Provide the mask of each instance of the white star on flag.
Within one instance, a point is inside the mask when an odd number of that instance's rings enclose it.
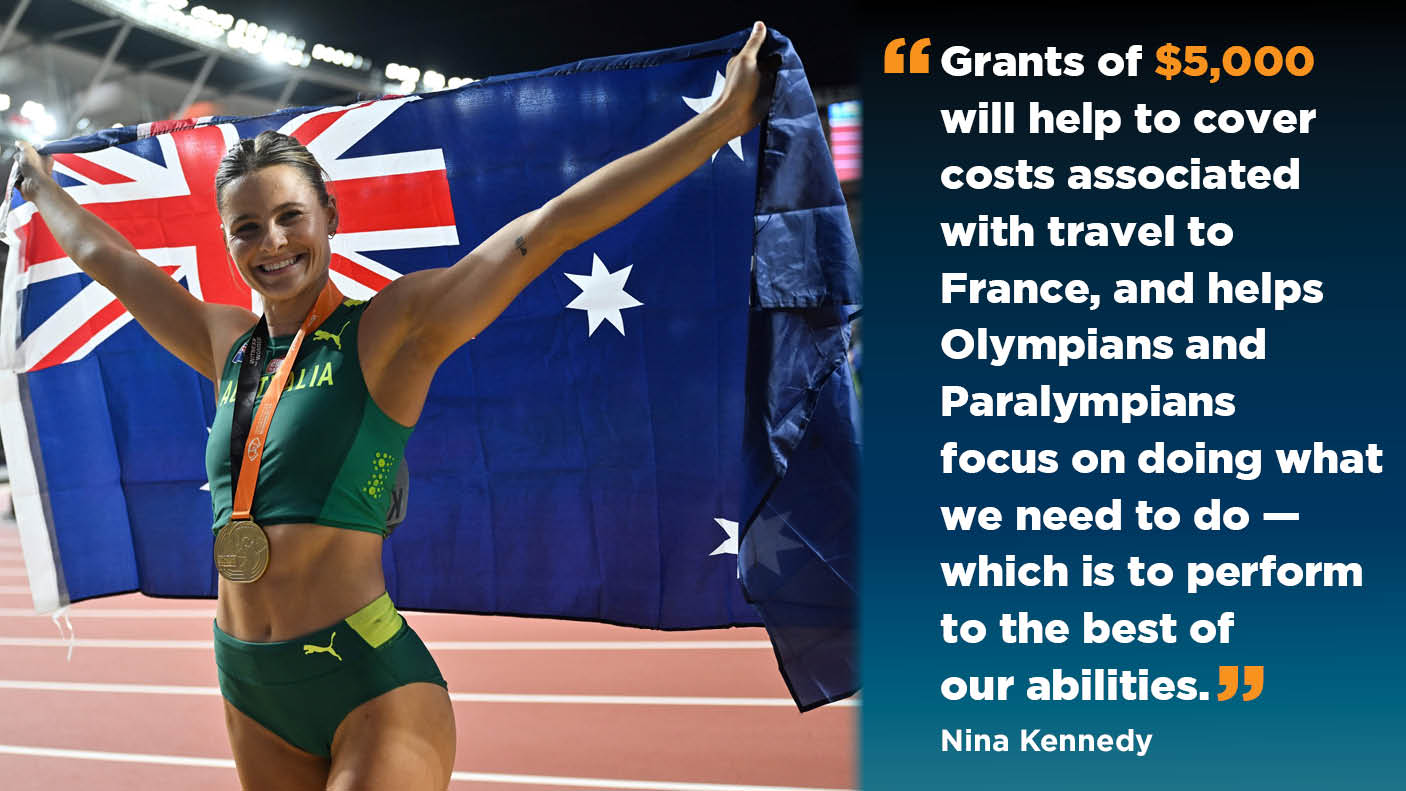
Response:
[[[608,271],[598,255],[593,254],[592,271],[590,275],[564,274],[583,292],[565,306],[569,308],[586,311],[588,319],[588,336],[593,334],[603,320],[609,321],[621,334],[625,334],[621,310],[644,305],[623,290],[632,266],[626,266],[613,273]]]
[[[210,484],[208,480],[200,488],[200,490],[205,491],[210,491]],[[211,433],[213,427],[207,427],[207,434]]]
[[[715,103],[721,94],[725,83],[725,77],[720,73],[715,71],[715,79],[710,96],[694,98],[686,97],[681,97],[684,103],[696,113],[701,113]],[[745,161],[740,135],[728,141],[727,145],[739,159]],[[710,159],[711,163],[716,157],[718,152],[716,150]]]
[[[789,539],[780,534],[782,527],[789,525],[790,511],[767,518],[758,518],[749,532],[748,539],[743,546],[743,565],[750,567],[761,565],[767,568],[774,574],[781,575],[780,564],[777,556],[780,552],[803,547],[801,543]]]
[[[738,522],[721,518],[715,518],[714,521],[725,531],[727,538],[716,548],[711,552],[710,556],[722,554],[738,555]]]

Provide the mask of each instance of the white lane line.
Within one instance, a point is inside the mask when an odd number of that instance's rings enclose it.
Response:
[[[787,698],[668,696],[598,695],[488,693],[450,693],[451,701],[463,703],[561,704],[594,705],[724,706],[741,707],[795,707],[793,701]],[[219,696],[219,688],[211,686],[167,685],[10,680],[0,680],[0,689],[40,691],[209,696]],[[854,700],[843,700],[829,705],[844,707],[854,707]]]
[[[0,594],[29,594],[31,589],[26,585],[18,586],[10,585],[0,585]]]
[[[639,641],[444,641],[426,643],[431,650],[450,651],[582,651],[771,649],[768,641],[703,641],[681,642]],[[81,638],[72,641],[58,638],[0,637],[0,646],[25,647],[43,647],[134,648],[151,649],[174,648],[178,649],[195,648],[213,649],[211,640],[160,640]]]
[[[771,644],[764,640],[712,641],[619,641],[452,641],[428,642],[426,646],[436,650],[530,651],[568,651],[585,650],[589,651],[640,650],[700,650],[771,649]]]
[[[85,648],[193,649],[213,650],[211,639],[199,640],[150,640],[82,638],[70,641],[62,638],[28,638],[0,637],[0,646],[21,647],[51,647],[66,648],[70,646]]]
[[[645,641],[508,641],[486,642],[443,642],[430,644],[446,650],[635,650],[737,649],[770,648],[769,642],[764,640],[707,641],[703,640],[649,640]],[[168,609],[146,608],[88,608],[80,604],[70,608],[67,613],[69,619],[176,619],[189,618],[209,621],[215,618],[215,608],[182,608]],[[0,607],[0,618],[50,618],[52,614],[35,612],[32,607]],[[422,613],[413,611],[407,614],[412,623],[432,617],[459,617],[458,613]],[[28,586],[0,586],[0,593],[30,594]]]
[[[615,789],[622,791],[850,791],[845,789],[806,787],[663,781],[590,778],[455,771],[451,777],[452,781],[570,787],[574,788]],[[234,763],[231,759],[95,751],[0,744],[0,754],[68,759],[234,769]]]
[[[112,608],[92,607],[85,603],[71,606],[67,614],[72,618],[189,618],[214,619],[216,610],[212,608]],[[0,608],[0,617],[17,617],[30,616],[48,618],[48,614],[35,613],[32,609],[20,608]],[[433,617],[457,617],[459,613],[429,613],[408,611],[412,621]],[[28,586],[0,586],[0,592],[29,592]]]
[[[575,788],[614,789],[622,791],[848,791],[844,789],[832,789],[809,787],[773,786],[688,782],[652,781],[504,774],[454,771],[450,779],[457,781],[527,785],[560,786]]]
[[[215,617],[215,609],[173,609],[169,610],[153,609],[89,609],[71,608],[67,614],[71,619],[86,618],[156,619],[179,618],[195,618],[211,620]],[[49,614],[36,613],[33,609],[19,608],[0,608],[0,617],[29,617],[50,618]],[[23,588],[23,592],[28,592],[28,588]]]
[[[481,703],[579,704],[590,705],[638,705],[770,707],[795,708],[795,702],[788,698],[724,697],[598,695],[561,695],[482,693],[451,693],[450,697],[454,702]],[[827,705],[846,707],[855,707],[855,702],[847,699]]]
[[[23,578],[27,578],[27,571],[23,568],[0,568],[0,577]]]
[[[169,695],[190,695],[203,696],[220,694],[218,687],[174,685],[155,685],[108,683],[62,682],[7,680],[0,680],[0,689],[72,692],[123,693]]]
[[[234,769],[234,762],[229,759],[201,758],[200,757],[107,752],[39,747],[0,744],[0,754],[133,763],[143,763],[182,766],[196,766]]]

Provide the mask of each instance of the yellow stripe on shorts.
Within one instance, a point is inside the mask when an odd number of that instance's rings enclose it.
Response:
[[[396,635],[404,622],[403,618],[396,610],[387,592],[345,620],[373,649],[378,647]]]

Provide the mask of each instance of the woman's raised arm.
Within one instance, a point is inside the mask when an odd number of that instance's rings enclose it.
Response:
[[[24,198],[35,204],[59,246],[80,269],[113,293],[146,331],[166,349],[212,381],[218,376],[221,351],[214,350],[214,337],[232,337],[254,320],[250,311],[230,306],[203,303],[151,262],[144,259],[124,237],[69,196],[51,177],[52,161],[21,142],[19,189]]]
[[[593,172],[538,209],[509,222],[452,267],[413,273],[394,282],[383,291],[376,307],[381,342],[410,352],[418,359],[435,366],[497,317],[526,285],[564,253],[623,220],[695,170],[729,140],[750,130],[760,121],[765,107],[757,56],[766,33],[764,25],[758,21],[743,48],[728,62],[725,86],[718,100],[711,107],[649,146],[622,157]]]

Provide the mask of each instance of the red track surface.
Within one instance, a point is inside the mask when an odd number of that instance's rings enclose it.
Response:
[[[833,705],[802,715],[791,705],[773,705],[788,695],[760,628],[666,633],[573,622],[410,613],[408,619],[432,649],[453,694],[475,696],[455,703],[459,746],[453,790],[556,791],[566,788],[714,791],[772,786],[825,789],[854,788],[854,707]],[[235,773],[228,765],[179,765],[193,759],[230,760],[210,645],[213,602],[159,600],[133,595],[82,603],[70,610],[77,641],[71,660],[51,619],[33,615],[25,580],[13,522],[0,522],[0,786],[9,791],[55,791],[59,789],[238,789]],[[698,645],[673,648],[559,647],[572,642]],[[199,645],[145,643],[136,647],[114,647],[101,640],[188,641]],[[721,705],[724,701],[684,701],[679,698],[749,698],[747,705]],[[550,642],[549,646],[500,645],[509,642]],[[79,684],[114,685],[96,690],[75,688]],[[543,695],[568,696],[551,700],[517,698]],[[717,648],[718,641],[745,645]]]

